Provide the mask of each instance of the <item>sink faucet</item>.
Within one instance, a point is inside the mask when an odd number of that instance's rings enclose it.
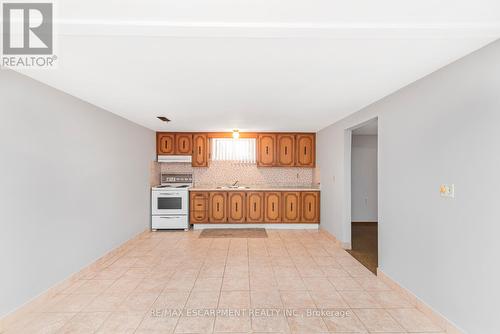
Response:
[[[239,181],[240,180],[236,180],[232,185],[233,187],[237,185]]]

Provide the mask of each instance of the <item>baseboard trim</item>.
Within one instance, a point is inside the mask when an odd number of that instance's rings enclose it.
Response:
[[[8,329],[8,327],[35,309],[56,294],[59,293],[67,288],[78,279],[83,279],[90,273],[106,267],[115,261],[119,257],[132,245],[139,240],[146,234],[150,232],[149,227],[148,229],[140,233],[104,255],[74,274],[63,280],[36,296],[13,311],[0,318],[0,333]]]
[[[420,299],[413,293],[407,289],[402,286],[385,273],[379,268],[377,268],[377,276],[385,283],[400,293],[404,296],[418,309],[423,313],[433,320],[437,324],[441,327],[449,334],[467,334],[462,330],[460,329],[449,320]]]
[[[290,224],[283,223],[277,224],[248,224],[194,224],[193,227],[194,230],[206,229],[221,228],[256,228],[279,229],[312,229],[316,230],[319,229],[319,224],[313,224],[309,223],[305,224],[296,223]]]

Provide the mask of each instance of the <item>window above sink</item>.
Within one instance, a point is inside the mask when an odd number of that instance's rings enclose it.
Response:
[[[231,161],[240,163],[256,164],[256,138],[241,138],[237,139],[227,138],[212,138],[212,160],[217,161]]]

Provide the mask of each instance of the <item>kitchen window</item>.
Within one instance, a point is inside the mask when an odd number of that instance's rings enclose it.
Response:
[[[241,163],[250,163],[248,164],[256,163],[256,138],[241,138],[237,139],[227,138],[212,138],[212,160],[217,161],[231,161]]]

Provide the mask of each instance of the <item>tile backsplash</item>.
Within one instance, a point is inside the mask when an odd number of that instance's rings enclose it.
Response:
[[[193,174],[194,183],[200,185],[204,184],[217,185],[229,184],[238,180],[240,184],[255,185],[274,184],[272,185],[301,184],[308,185],[313,183],[314,168],[295,168],[273,167],[257,168],[256,164],[244,164],[227,161],[210,161],[209,167],[199,167],[193,168],[190,163],[160,163],[160,169],[162,173],[188,172]]]

